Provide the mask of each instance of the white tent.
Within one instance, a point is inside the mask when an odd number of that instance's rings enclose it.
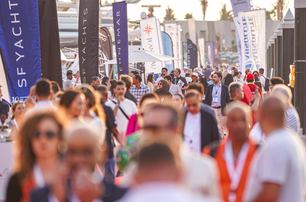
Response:
[[[160,55],[141,49],[137,49],[139,50],[129,50],[129,63],[133,63],[148,62],[164,62],[176,60],[174,58],[164,55]],[[115,57],[114,59],[106,62],[103,64],[106,65],[117,64],[117,61]]]

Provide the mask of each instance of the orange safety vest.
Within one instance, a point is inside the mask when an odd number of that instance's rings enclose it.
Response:
[[[215,160],[216,160],[218,166],[220,181],[220,189],[222,190],[222,194],[224,202],[228,202],[229,200],[230,189],[231,181],[228,171],[225,159],[224,160],[225,142],[227,141],[223,141],[218,148],[216,152]],[[244,193],[249,173],[251,163],[257,149],[257,145],[254,141],[250,140],[249,141],[249,146],[247,155],[245,163],[237,190],[236,191],[236,202],[242,202],[243,200]],[[204,153],[209,155],[210,151],[210,150],[205,148]]]

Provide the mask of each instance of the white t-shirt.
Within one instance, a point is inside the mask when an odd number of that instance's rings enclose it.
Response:
[[[306,162],[305,147],[299,136],[295,134],[291,131],[286,129],[282,129],[274,132],[268,136],[265,143],[255,158],[250,175],[249,182],[246,189],[245,196],[245,202],[253,201],[262,190],[263,183],[268,182],[278,184],[282,186],[278,202],[304,202],[305,200],[304,196],[306,185]]]
[[[185,138],[184,139],[185,144],[188,145],[191,150],[197,153],[201,153],[201,114],[200,112],[194,115],[189,112],[188,112],[186,117],[184,131]]]
[[[211,157],[202,155],[196,154],[190,150],[187,146],[183,145],[182,146],[179,152],[180,152],[180,156],[182,161],[183,171],[183,183],[187,186],[190,191],[194,192],[199,193],[205,196],[209,196],[215,199],[220,199],[219,181],[217,172],[217,166],[215,162]],[[125,171],[124,174],[122,184],[124,186],[130,186],[134,183],[134,179],[137,169],[137,163],[131,163]]]
[[[29,109],[30,110],[26,111],[25,116],[28,116],[34,113],[35,113],[46,110],[56,110],[56,106],[50,101],[48,100],[44,100],[46,101],[40,101],[36,103],[35,103],[34,107]]]
[[[137,107],[134,102],[133,102],[128,99],[124,99],[124,101],[120,102],[120,106],[121,108],[126,114],[129,117],[137,112]],[[118,111],[115,117],[116,119],[117,124],[117,128],[121,133],[125,133],[127,129],[128,124],[128,120],[125,116],[121,111],[119,108]],[[116,106],[116,104],[114,102],[110,101],[109,101],[105,104],[110,107],[114,110],[114,109]],[[116,99],[115,101],[117,103]]]
[[[259,81],[261,82],[263,89],[265,87],[266,79],[264,76],[259,76]]]
[[[70,80],[68,79],[64,81],[63,84],[63,90],[67,90],[72,89],[75,85],[75,81],[74,80]]]
[[[259,144],[263,144],[265,141],[265,136],[263,132],[259,123],[256,123],[253,127],[251,131],[250,132],[250,136],[255,142]]]
[[[180,186],[170,182],[157,182],[153,183],[149,183],[141,185],[137,187],[133,188],[128,192],[124,198],[119,201],[120,202],[212,202],[216,201],[209,198],[204,198],[196,193],[190,192],[183,187]]]

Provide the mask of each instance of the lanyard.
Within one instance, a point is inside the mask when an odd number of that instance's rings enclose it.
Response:
[[[215,88],[215,96],[218,96],[219,90],[222,88],[219,86],[215,86],[214,90]]]
[[[249,144],[247,143],[244,144],[240,152],[238,157],[236,166],[235,167],[234,159],[233,150],[231,141],[227,141],[225,145],[225,157],[228,173],[229,174],[231,181],[230,188],[229,201],[232,202],[236,201],[236,193],[242,174],[246,159],[249,147]]]

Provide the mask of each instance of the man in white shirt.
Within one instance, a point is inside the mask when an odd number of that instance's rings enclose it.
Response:
[[[142,127],[143,129],[140,142],[160,142],[168,145],[175,154],[176,158],[181,160],[181,164],[183,171],[183,182],[191,191],[202,194],[202,195],[216,199],[220,199],[220,194],[218,184],[217,170],[216,165],[213,159],[207,156],[203,156],[190,151],[189,148],[184,145],[182,141],[181,130],[179,124],[179,116],[177,110],[173,107],[160,104],[153,104],[144,109],[142,120]],[[137,168],[137,161],[134,165],[133,162],[126,170],[124,174],[123,185],[129,186],[135,183]]]
[[[175,157],[170,148],[163,144],[158,143],[154,143],[150,145],[145,147],[139,152],[138,157],[138,161],[135,184],[127,194],[120,202],[151,202],[149,201],[168,202],[172,201],[179,202],[202,202],[209,201],[202,197],[197,194],[193,193],[182,186],[181,181],[181,171],[177,165]]]
[[[162,80],[167,76],[168,76],[168,69],[165,67],[163,67],[161,71],[161,73],[160,77],[157,78],[156,83],[157,83]]]
[[[33,108],[31,108],[26,112],[26,116],[27,115],[34,112],[42,110],[54,110],[55,108],[51,100],[52,96],[52,92],[51,83],[48,79],[41,79],[36,83],[35,88],[36,98],[36,102]]]
[[[262,90],[263,88],[266,92],[269,91],[269,83],[265,83],[270,81],[268,80],[270,79],[267,79],[264,75],[264,70],[265,69],[261,68],[259,70],[259,81],[260,81],[262,85]]]
[[[63,86],[63,90],[66,90],[64,91],[71,89],[75,87],[75,81],[73,79],[73,74],[72,70],[68,70],[66,74],[67,79],[64,81]]]
[[[279,97],[272,96],[264,100],[259,110],[259,122],[263,131],[267,138],[265,143],[258,154],[253,165],[246,192],[244,201],[249,202],[266,202],[270,201],[287,202],[301,202],[305,201],[306,175],[306,161],[305,146],[297,134],[285,128],[285,106]]]
[[[217,121],[215,115],[208,106],[203,106],[201,96],[197,91],[193,90],[188,90],[185,96],[186,108],[184,127],[184,141],[186,145],[188,145],[191,150],[199,154],[201,154],[204,148],[212,143],[220,141],[220,136],[218,128]]]
[[[128,125],[128,121],[131,115],[135,114],[137,112],[137,108],[135,104],[135,103],[130,100],[125,98],[126,88],[125,83],[121,81],[118,81],[116,85],[115,91],[116,99],[107,102],[106,105],[110,106],[113,109],[117,124],[117,128],[121,134],[125,134]]]

